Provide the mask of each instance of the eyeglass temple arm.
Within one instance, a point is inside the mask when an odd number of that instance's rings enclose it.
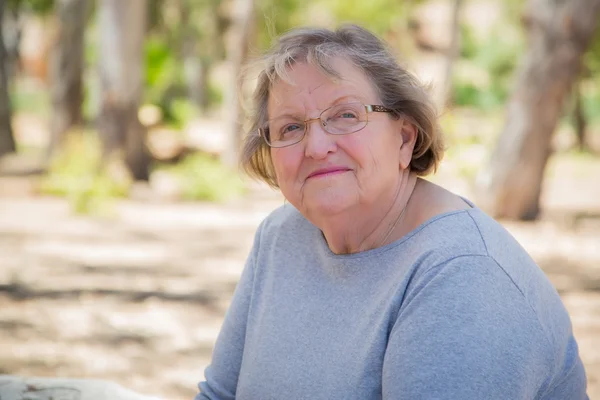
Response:
[[[388,108],[380,105],[365,105],[367,112],[388,112],[386,113],[394,112],[394,110]]]

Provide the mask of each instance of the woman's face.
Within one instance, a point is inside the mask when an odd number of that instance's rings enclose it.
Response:
[[[368,115],[368,124],[359,131],[344,135],[332,135],[327,133],[317,121],[309,122],[306,134],[302,141],[288,147],[270,149],[278,184],[285,198],[308,218],[330,216],[347,210],[360,211],[362,206],[371,206],[381,199],[385,205],[395,196],[399,181],[399,168],[409,166],[413,143],[403,145],[403,129],[412,129],[411,125],[401,119],[396,120],[386,113],[374,112]],[[380,105],[380,99],[367,77],[350,63],[337,57],[331,64],[342,77],[335,81],[310,64],[298,63],[289,68],[289,77],[293,85],[280,80],[273,85],[268,102],[269,119],[283,117],[299,121],[318,117],[322,111],[334,105],[345,103],[360,102],[367,105]]]

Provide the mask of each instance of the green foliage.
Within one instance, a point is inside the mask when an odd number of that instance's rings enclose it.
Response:
[[[180,128],[186,121],[180,119],[183,101],[189,97],[189,91],[184,62],[194,58],[201,64],[202,72],[208,77],[214,64],[225,57],[223,39],[226,20],[223,14],[226,9],[220,0],[151,0],[148,5],[149,21],[149,34],[145,44],[146,88],[144,101],[159,106],[167,124]],[[196,108],[207,107],[220,103],[222,98],[220,94],[221,88],[211,87],[209,83],[204,89],[207,93],[203,94],[206,100],[202,105],[195,105]],[[188,100],[187,105],[194,106],[193,102]],[[189,114],[188,110],[183,114]]]
[[[207,93],[209,101],[209,104],[222,104],[224,100],[224,88],[221,86],[216,85],[212,82],[208,82],[207,89]]]
[[[169,109],[169,115],[175,126],[179,128],[183,128],[184,121],[188,121],[198,116],[198,107],[191,101],[188,99],[180,98],[174,100],[170,102]]]
[[[53,161],[47,174],[41,182],[41,192],[45,194],[64,197],[68,198],[75,212],[85,214],[103,212],[111,199],[127,196],[130,181],[124,178],[120,183],[112,176],[101,159],[101,144],[96,134],[91,132],[76,132],[69,136]]]
[[[483,40],[478,38],[467,25],[462,25],[461,30],[462,44],[461,55],[484,79],[473,79],[474,74],[470,70],[462,74],[458,70],[455,77],[454,88],[454,103],[459,106],[471,106],[486,110],[494,108],[504,104],[509,94],[513,75],[519,56],[523,51],[523,40],[518,31],[505,28],[494,30],[490,36]]]
[[[480,46],[473,60],[476,64],[486,68],[495,79],[504,79],[511,76],[516,64],[518,57],[523,51],[522,43],[516,40],[506,39],[500,32],[495,32],[488,40]]]
[[[453,98],[454,103],[459,106],[480,106],[480,95],[482,91],[478,86],[472,83],[468,82],[464,82],[459,79],[455,79],[453,86],[454,87]]]
[[[243,183],[237,174],[224,166],[221,162],[207,155],[197,153],[189,155],[176,165],[158,167],[175,176],[182,188],[182,194],[184,199],[192,201],[225,201],[237,197],[243,193]]]
[[[410,13],[410,7],[418,3],[417,1],[408,2],[393,0],[372,0],[367,2],[362,0],[348,0],[340,1],[325,0],[321,2],[323,8],[331,10],[337,21],[342,22],[349,22],[361,24],[372,30],[377,34],[382,35],[402,24]]]
[[[187,85],[185,81],[183,61],[178,52],[171,44],[169,38],[163,34],[154,34],[147,39],[145,45],[145,86],[144,101],[157,106],[161,109],[165,123],[175,127],[181,128],[190,118],[199,114],[199,106],[189,99]],[[220,104],[223,99],[223,88],[208,82],[206,88],[209,105]]]
[[[372,0],[367,2],[359,0],[319,0],[311,2],[304,2],[300,0],[260,0],[257,5],[258,28],[257,35],[257,46],[261,49],[269,47],[277,36],[295,27],[307,25],[333,27],[341,23],[356,23],[384,36],[407,25],[411,8],[420,3],[420,0],[414,0],[409,2],[392,0]],[[387,37],[392,43],[394,38]]]
[[[589,90],[583,91],[583,111],[586,117],[592,122],[600,121],[600,29],[597,29],[596,34],[590,45],[589,49],[584,56],[584,64],[582,76],[583,83],[587,84]]]
[[[6,5],[7,9],[11,10],[24,9],[39,15],[47,15],[51,13],[54,9],[54,0],[7,0]]]
[[[589,48],[584,57],[585,74],[586,73],[598,76],[600,73],[600,29],[597,29],[595,36],[591,43]]]
[[[176,53],[163,37],[157,35],[149,37],[145,44],[145,85],[146,89],[145,96],[145,101],[158,106],[161,110],[167,123],[175,123],[176,125],[181,122],[177,120],[172,108],[172,101],[178,97],[178,92],[184,92],[184,87],[183,68],[182,64],[178,59]]]
[[[482,110],[490,110],[500,106],[505,102],[508,96],[508,87],[500,84],[499,82],[494,82],[489,85],[483,86],[479,86],[473,83],[459,80],[454,82],[454,103],[458,106],[469,106],[478,108]]]
[[[300,0],[259,0],[256,5],[256,12],[258,19],[256,37],[256,43],[259,49],[265,49],[271,46],[274,39],[281,34],[300,24],[302,19],[302,15],[300,11],[301,7],[305,3]]]
[[[153,86],[157,86],[166,85],[169,78],[177,78],[180,73],[175,59],[176,59],[173,49],[169,46],[167,42],[158,36],[153,36],[148,39],[145,44],[146,83]]]
[[[18,81],[16,81],[10,93],[12,106],[14,113],[28,113],[40,115],[45,117],[49,115],[51,107],[50,98],[48,91],[37,87],[25,85]]]
[[[590,122],[600,122],[600,79],[596,79],[596,90],[588,95],[583,95],[583,112]]]
[[[462,58],[469,59],[475,59],[480,51],[481,45],[472,29],[466,24],[460,24],[460,30],[461,44],[460,55]]]

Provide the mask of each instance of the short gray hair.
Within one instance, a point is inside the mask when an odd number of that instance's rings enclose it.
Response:
[[[270,154],[270,149],[258,132],[268,121],[268,103],[271,87],[279,79],[289,81],[287,74],[290,66],[299,62],[306,62],[320,69],[333,78],[340,78],[340,72],[331,67],[331,59],[337,57],[345,58],[361,70],[373,84],[381,99],[382,105],[395,111],[396,116],[406,118],[412,122],[417,129],[417,138],[410,166],[411,170],[422,176],[436,170],[444,152],[443,138],[440,130],[435,107],[426,89],[410,72],[400,66],[385,42],[367,30],[355,25],[344,25],[334,31],[318,28],[301,28],[293,30],[280,37],[275,45],[257,61],[263,65],[253,96],[253,110],[250,114],[251,127],[245,138],[241,155],[241,166],[251,176],[259,179],[276,188],[278,187]]]

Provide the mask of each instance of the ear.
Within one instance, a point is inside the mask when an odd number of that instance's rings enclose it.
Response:
[[[418,134],[418,129],[414,124],[407,120],[402,118],[398,121],[400,125],[400,131],[402,142],[400,148],[400,152],[399,163],[401,169],[407,169],[409,166],[412,159],[413,152],[416,142]]]

